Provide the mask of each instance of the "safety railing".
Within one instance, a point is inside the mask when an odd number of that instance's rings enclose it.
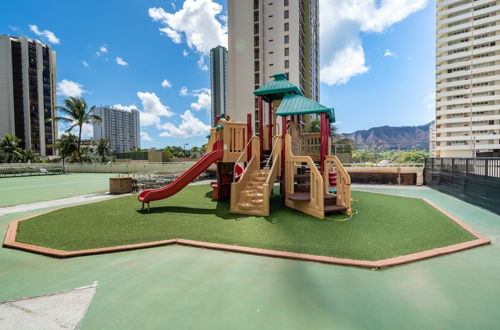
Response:
[[[251,143],[252,151],[252,156],[245,169],[242,175],[240,176],[238,181],[231,184],[231,199],[230,204],[231,212],[236,212],[237,206],[241,192],[248,183],[251,177],[251,173],[256,170],[260,169],[260,141],[258,137],[254,136],[250,139],[249,144]],[[245,159],[244,157],[240,159]]]
[[[297,156],[292,153],[291,144],[291,137],[289,133],[285,137],[285,204],[289,207],[299,210],[305,213],[321,219],[324,219],[324,182],[321,174],[311,157],[305,156]],[[297,163],[305,164],[310,170],[310,200],[298,202],[290,200],[288,197],[294,193],[295,176],[297,171]]]
[[[351,214],[351,180],[350,176],[346,170],[342,165],[339,159],[335,156],[327,156],[325,160],[324,173],[325,193],[330,193],[329,190],[330,185],[329,182],[329,174],[330,170],[333,166],[337,175],[337,188],[336,194],[337,198],[336,203],[337,205],[346,207],[347,209],[346,213],[349,215]]]
[[[320,133],[302,133],[301,136],[302,142],[301,140],[302,149],[301,151],[302,155],[306,155],[311,157],[314,161],[319,161],[320,156],[320,144],[321,140]]]
[[[282,140],[280,136],[275,136],[273,139],[273,149],[270,157],[265,165],[265,169],[269,169],[269,161],[272,159],[273,162],[267,176],[266,181],[264,196],[268,197],[271,195],[276,178],[280,168],[281,168],[281,160]]]
[[[243,163],[247,161],[248,150],[251,146],[252,158],[256,156],[259,160],[259,165],[260,163],[260,142],[258,137],[256,136],[252,136],[248,142],[243,150],[235,161],[235,163],[234,167],[235,167],[241,163]],[[234,175],[233,180],[233,182],[236,182],[236,178]],[[245,169],[246,172],[246,170],[249,166],[248,165]],[[235,173],[235,170],[233,170],[233,173]]]
[[[247,123],[227,122],[222,122],[223,128],[223,132],[224,154],[223,162],[232,162],[236,161],[244,150],[247,143]]]

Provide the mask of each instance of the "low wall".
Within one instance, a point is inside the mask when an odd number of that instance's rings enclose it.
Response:
[[[81,164],[77,163],[71,163],[66,166],[66,171],[69,173],[124,173],[122,174],[131,173],[154,173],[158,174],[181,173],[185,171],[192,166],[195,162],[178,162],[156,163],[121,162],[119,163],[85,163]]]
[[[414,166],[389,167],[372,167],[356,166],[356,164],[350,164],[344,167],[350,175],[352,183],[384,184],[392,184],[415,185],[419,186],[424,184],[423,172],[423,168]]]

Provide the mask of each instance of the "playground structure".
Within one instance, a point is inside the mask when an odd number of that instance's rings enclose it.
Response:
[[[142,191],[138,198],[143,207],[153,201],[169,197],[178,192],[214,163],[217,167],[216,177],[217,181],[212,184],[214,191],[213,198],[219,202],[229,198],[231,213],[261,216],[269,216],[269,201],[276,181],[280,183],[280,192],[284,205],[321,219],[328,213],[340,212],[347,215],[351,214],[351,196],[350,177],[336,156],[331,155],[331,125],[335,120],[333,110],[303,96],[299,88],[288,81],[283,73],[274,74],[274,80],[254,91],[258,99],[258,134],[252,134],[251,114],[247,114],[247,122],[235,122],[223,117],[217,120],[217,126],[211,129],[207,146],[207,154],[175,181],[163,188]],[[320,125],[320,133],[303,133],[304,124],[312,117],[319,117]],[[264,110],[264,102],[267,106],[267,115]]]

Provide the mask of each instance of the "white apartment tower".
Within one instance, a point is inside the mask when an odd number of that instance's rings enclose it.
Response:
[[[436,157],[453,157],[500,156],[500,0],[437,0],[436,39]]]
[[[0,137],[9,134],[22,139],[21,148],[31,149],[42,156],[54,155],[54,145],[57,134],[57,125],[47,119],[55,117],[56,83],[56,56],[49,46],[23,36],[19,37],[14,37],[7,35],[0,35]]]
[[[258,107],[257,98],[253,95],[253,91],[273,79],[272,75],[279,72],[284,73],[288,76],[289,81],[298,86],[305,96],[318,101],[319,97],[319,35],[318,0],[228,0],[229,67],[228,86],[228,113],[233,120],[246,121],[246,114],[251,113],[256,126]]]
[[[108,139],[110,149],[119,153],[135,149],[140,147],[140,124],[139,111],[134,109],[130,110],[121,110],[108,107],[97,107],[94,112],[94,113],[102,119],[102,124],[93,124],[93,131],[94,139]]]

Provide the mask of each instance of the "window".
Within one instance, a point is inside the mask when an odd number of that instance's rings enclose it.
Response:
[[[289,11],[287,10],[285,10],[284,14],[284,18],[287,19],[289,18]]]
[[[284,24],[284,31],[289,31],[289,23],[288,22]]]
[[[289,67],[289,60],[285,60],[285,68],[288,69]]]
[[[273,27],[269,27],[269,30],[273,30]]]
[[[271,14],[270,16],[269,14],[269,18],[273,18],[275,16]]]
[[[269,42],[273,42],[274,40],[275,39],[270,39]]]
[[[288,6],[289,4],[289,0],[284,0],[284,6]]]
[[[270,67],[273,66],[273,63],[270,63],[269,65]]]
[[[289,74],[287,71],[285,74],[287,80],[289,80]]]
[[[275,53],[272,51],[269,52],[270,56],[271,55]]]
[[[285,56],[289,56],[289,48],[288,47],[284,49],[284,52]]]
[[[286,35],[284,37],[284,43],[287,44],[289,43],[289,37],[290,36]]]

